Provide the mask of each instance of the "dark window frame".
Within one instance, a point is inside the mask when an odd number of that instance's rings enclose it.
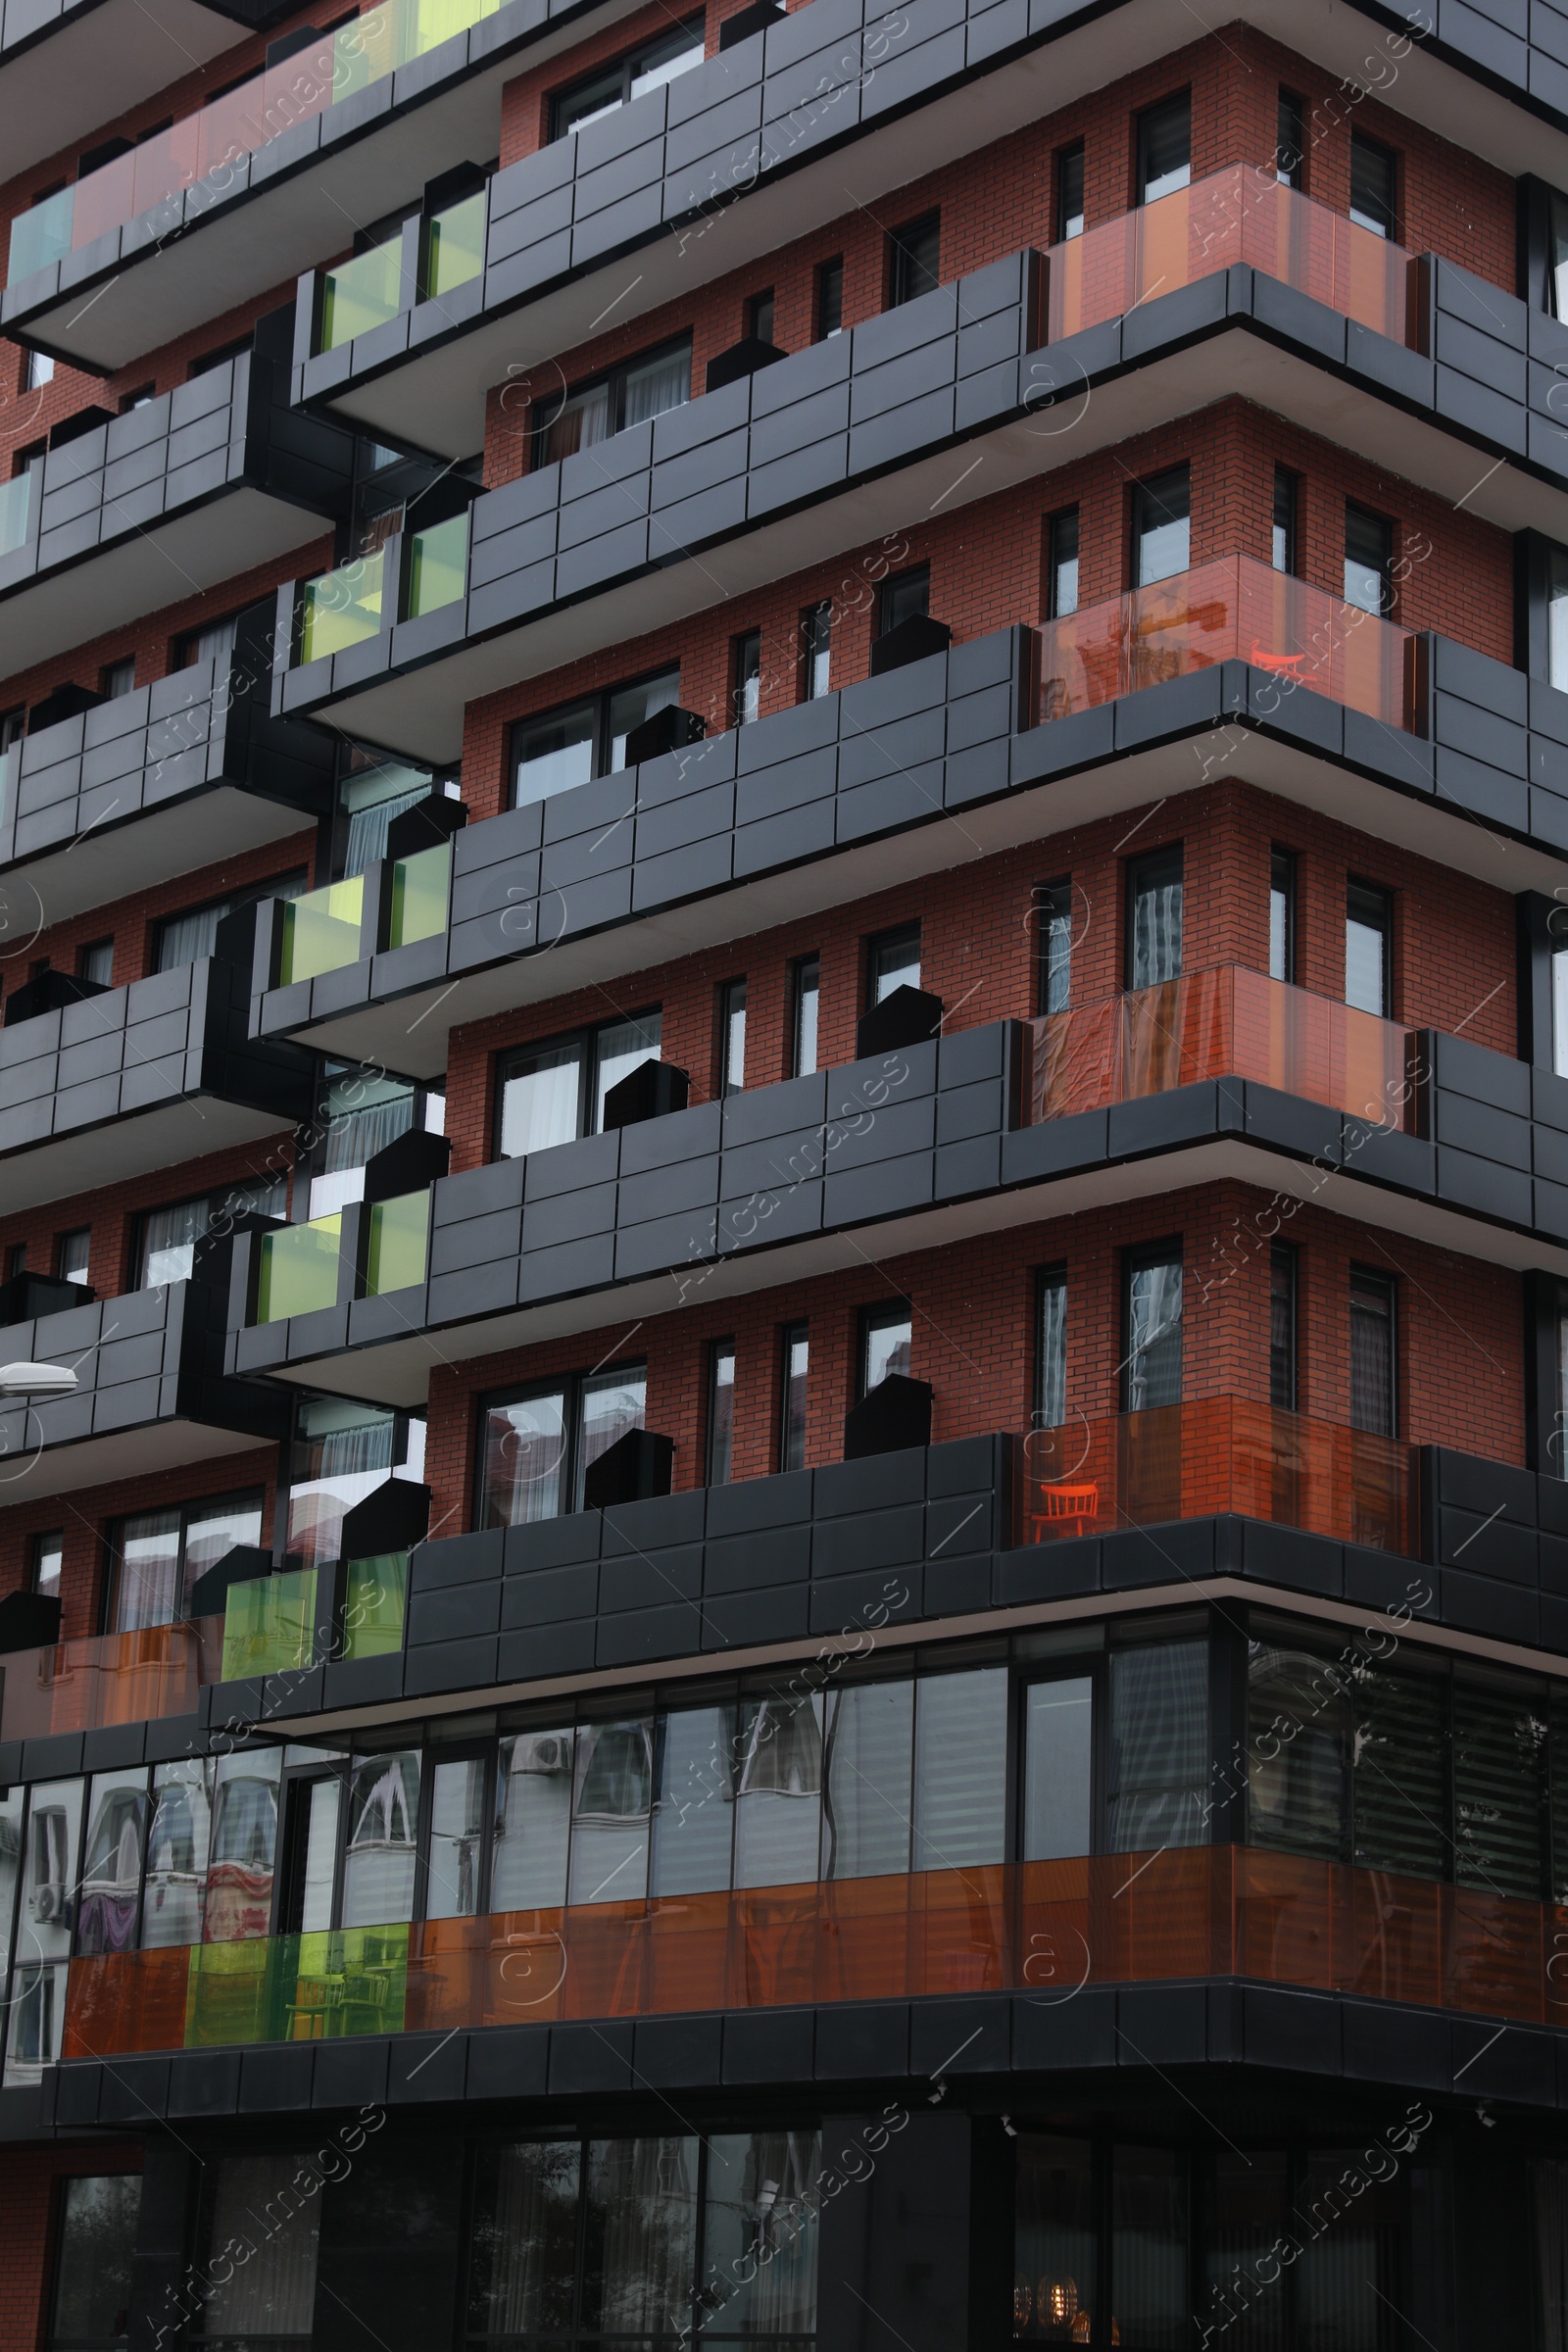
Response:
[[[813,272],[812,301],[813,342],[827,340],[843,332],[845,263],[842,254],[826,258],[816,265]]]
[[[609,765],[613,745],[610,730],[611,706],[617,696],[673,675],[678,699],[682,666],[678,660],[615,681],[610,685],[514,718],[509,725],[507,743],[507,772],[510,808],[534,806],[533,802],[519,803],[514,799],[519,760],[518,742],[526,732],[587,709],[593,711],[592,782],[614,771]]]
[[[885,265],[885,310],[895,309],[937,289],[941,283],[941,207],[932,207],[887,231]],[[933,271],[916,248],[916,238],[935,237],[936,264]]]
[[[1070,873],[1035,886],[1033,897],[1035,933],[1035,1007],[1037,1018],[1067,1009],[1071,1002],[1073,882]],[[1067,977],[1061,1004],[1054,1006],[1050,1004],[1052,976],[1063,967]],[[1052,954],[1057,925],[1065,921],[1067,936],[1065,954],[1058,958]]]
[[[505,1088],[509,1062],[562,1048],[580,1046],[576,1137],[563,1141],[580,1141],[598,1131],[588,1124],[596,1098],[601,1054],[600,1040],[607,1031],[662,1015],[662,1001],[603,1021],[579,1026],[496,1050],[492,1064],[492,1164],[506,1156],[501,1150]]]
[[[810,1320],[805,1319],[780,1326],[778,1352],[780,1379],[775,1443],[776,1474],[785,1474],[804,1467],[809,1433]],[[796,1464],[788,1459],[791,1448],[791,1357],[797,1344],[804,1344],[808,1349],[806,1370],[803,1379],[802,1414],[800,1432],[802,1461]]]
[[[735,1413],[735,1394],[738,1369],[738,1347],[734,1335],[726,1335],[707,1342],[705,1415],[705,1486],[731,1484],[734,1476]],[[719,1381],[718,1369],[727,1352],[730,1366],[729,1396],[730,1425],[726,1444],[722,1477],[716,1476]]]
[[[491,1531],[486,1477],[488,1419],[492,1411],[559,1394],[564,1396],[564,1443],[558,1477],[558,1494],[564,1498],[559,1509],[548,1517],[562,1518],[579,1515],[582,1508],[575,1499],[583,1478],[583,1400],[587,1382],[600,1375],[642,1373],[646,1398],[649,1365],[646,1356],[631,1356],[559,1374],[482,1392],[477,1398],[473,1454],[473,1526],[476,1531]],[[546,1524],[545,1520],[515,1524]],[[503,1528],[509,1523],[498,1520],[495,1525]]]
[[[620,97],[610,103],[619,107],[631,103],[631,87],[652,53],[666,48],[676,55],[675,43],[684,37],[688,47],[705,39],[706,18],[701,15],[687,21],[678,21],[667,30],[631,48],[618,59],[612,60],[551,92],[547,101],[547,143],[553,144],[571,133],[563,121],[565,111],[584,93],[618,76],[620,83]]]
[[[1054,215],[1053,220],[1053,243],[1075,241],[1087,229],[1086,183],[1086,143],[1080,137],[1060,147],[1054,158],[1053,176]],[[1075,217],[1079,227],[1070,231],[1068,224]],[[1074,194],[1076,198],[1076,213],[1071,208]],[[1071,183],[1075,175],[1077,183],[1075,191]]]
[[[855,1362],[854,1367],[854,1401],[859,1403],[872,1392],[866,1381],[870,1341],[874,1332],[901,1322],[908,1323],[911,1364],[913,1335],[916,1321],[912,1298],[905,1297],[875,1301],[860,1307],[857,1314]]]
[[[792,957],[789,969],[789,1027],[786,1045],[788,1066],[785,1075],[789,1078],[814,1074],[820,1066],[821,960],[819,950]],[[813,1058],[810,1072],[801,1069],[803,1002],[808,993],[815,994],[816,1003],[813,1029]],[[808,978],[811,984],[808,992],[807,986]]]
[[[1179,110],[1185,110],[1188,134],[1187,185],[1192,183],[1192,90],[1187,87],[1173,91],[1138,112],[1134,122],[1133,165],[1134,182],[1133,202],[1135,209],[1159,198],[1151,198],[1147,193],[1152,177],[1150,164],[1153,133],[1164,120],[1173,119]]]
[[[610,440],[627,428],[623,421],[626,387],[631,374],[652,364],[685,354],[688,366],[688,404],[693,397],[691,370],[694,353],[694,336],[690,329],[639,350],[568,386],[557,414],[536,420],[530,437],[529,471],[537,471],[550,463],[567,463],[567,459],[552,460],[546,455],[550,433],[570,403],[605,386],[609,391],[608,407],[611,419],[604,440]]]
[[[868,1012],[881,1001],[876,994],[878,956],[881,951],[912,941],[921,961],[923,977],[923,934],[921,921],[916,918],[905,923],[892,926],[865,936],[863,952],[863,967],[862,998],[863,1009]]]
[[[901,623],[891,616],[902,598],[916,597],[923,588],[923,606],[919,609],[921,616],[929,616],[932,567],[928,560],[906,566],[898,572],[889,574],[879,582],[877,601],[877,639],[883,637]],[[906,612],[900,619],[906,619],[915,615]]]
[[[191,1519],[223,1508],[235,1513],[254,1504],[261,1520],[260,1545],[267,1545],[267,1497],[265,1485],[243,1486],[194,1497],[142,1505],[141,1509],[112,1514],[103,1525],[101,1544],[104,1569],[101,1581],[100,1631],[108,1632],[115,1614],[123,1550],[123,1529],[129,1521],[160,1510],[178,1511],[180,1520],[175,1587],[175,1604],[183,1603],[186,1556]],[[189,1622],[183,1615],[176,1614],[170,1622]]]

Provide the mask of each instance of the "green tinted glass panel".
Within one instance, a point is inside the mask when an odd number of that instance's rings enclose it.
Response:
[[[30,504],[32,473],[28,469],[0,486],[0,558],[21,549],[26,541]]]
[[[376,1297],[417,1286],[424,1281],[430,1196],[427,1190],[374,1204],[368,1212],[366,1296]]]
[[[63,259],[72,251],[75,190],[70,185],[44,201],[19,214],[11,223],[7,283],[13,285]]]
[[[318,351],[328,352],[398,315],[401,305],[401,271],[402,234],[334,269],[323,272]]]
[[[275,2022],[275,1939],[258,1938],[198,1946],[189,1949],[184,2038],[186,2048],[268,2041],[278,2037]]]
[[[427,266],[426,299],[434,299],[478,276],[482,269],[485,217],[485,196],[482,190],[435,216],[430,221]]]
[[[416,618],[461,600],[465,593],[467,538],[467,514],[461,514],[413,534],[410,547],[408,617]]]
[[[408,1569],[407,1553],[397,1552],[348,1563],[345,1605],[343,1654],[348,1659],[393,1654],[402,1648]]]
[[[285,904],[283,907],[279,968],[279,986],[342,968],[359,960],[364,898],[364,874],[358,874]]]
[[[394,863],[387,947],[397,948],[439,935],[445,929],[451,858],[450,845],[441,844]]]
[[[359,558],[333,571],[304,583],[300,590],[300,664],[308,664],[374,637],[380,629],[384,556],[379,549],[374,554]]]
[[[256,1323],[265,1324],[336,1304],[342,1212],[262,1235]]]
[[[402,2031],[406,2020],[409,1931],[406,1925],[298,1935],[194,1947],[189,1954],[184,2040],[187,2048],[289,2040],[318,2040]]]
[[[318,1570],[312,1568],[258,1579],[232,1587],[228,1592],[223,1631],[222,1679],[229,1682],[308,1667],[313,1660]]]

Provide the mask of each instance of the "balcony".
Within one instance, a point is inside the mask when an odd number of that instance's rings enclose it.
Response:
[[[39,466],[6,484],[0,511],[0,613],[7,672],[13,674],[168,605],[173,595],[204,590],[320,537],[346,506],[353,445],[346,431],[296,416],[280,404],[284,375],[267,355],[272,336],[263,320],[253,351],[50,450]]]
[[[106,1131],[113,1130],[114,1174],[120,1180],[288,1130],[311,1113],[315,1089],[313,1057],[296,1047],[249,1038],[247,995],[236,965],[212,956],[0,1028],[0,1207],[8,1212],[102,1186]]]
[[[433,2034],[725,2010],[1047,1989],[1059,2001],[1081,1986],[1238,1978],[1529,2026],[1568,2023],[1549,1966],[1564,1908],[1244,1846],[1212,1846],[698,1894],[79,1958],[70,1962],[63,2060],[417,2032]]]
[[[270,666],[270,603],[242,614],[234,656],[229,662],[202,662],[21,739],[0,761],[0,862],[14,909],[42,904],[53,922],[308,829],[331,807],[334,749],[316,729],[268,717],[257,688]]]

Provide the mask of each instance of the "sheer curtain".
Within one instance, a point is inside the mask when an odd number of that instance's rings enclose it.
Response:
[[[311,2159],[296,2152],[270,2152],[218,2158],[215,2168],[209,2246],[214,2258],[232,2245],[247,2249],[245,2262],[222,2265],[228,2275],[219,2283],[217,2259],[211,2261],[202,2337],[205,2341],[266,2337],[271,2344],[292,2338],[308,2345],[312,2337],[321,2204],[319,2193],[305,2195],[296,2183],[301,2169],[311,2169]]]
[[[582,1048],[577,1043],[540,1050],[505,1073],[502,1084],[500,1156],[512,1158],[576,1139],[581,1086]]]
[[[652,2136],[590,2142],[583,2287],[583,2324],[585,2331],[668,2336],[689,2327],[695,2278],[698,2143],[694,2137]]]
[[[175,1509],[141,1514],[125,1520],[122,1526],[111,1632],[127,1632],[170,1623],[173,1618],[178,1576],[180,1513]]]
[[[690,396],[691,353],[689,345],[676,352],[630,368],[625,376],[623,430],[686,403]]]
[[[523,2143],[483,2152],[474,2222],[469,2325],[472,2333],[486,2337],[565,2333],[572,2325],[576,2229],[581,2162],[580,2143],[573,2139]]]
[[[710,2141],[705,2208],[705,2300],[710,2315],[707,2327],[713,2336],[768,2337],[814,2333],[816,2319],[820,2134],[814,2131],[714,2135]]]

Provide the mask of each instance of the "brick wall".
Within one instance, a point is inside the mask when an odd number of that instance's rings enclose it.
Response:
[[[141,2169],[140,2149],[132,2145],[107,2140],[87,2146],[17,2148],[0,2153],[0,2209],[5,2213],[6,2256],[0,2267],[0,2352],[36,2352],[47,2336],[58,2184],[68,2177]]]

